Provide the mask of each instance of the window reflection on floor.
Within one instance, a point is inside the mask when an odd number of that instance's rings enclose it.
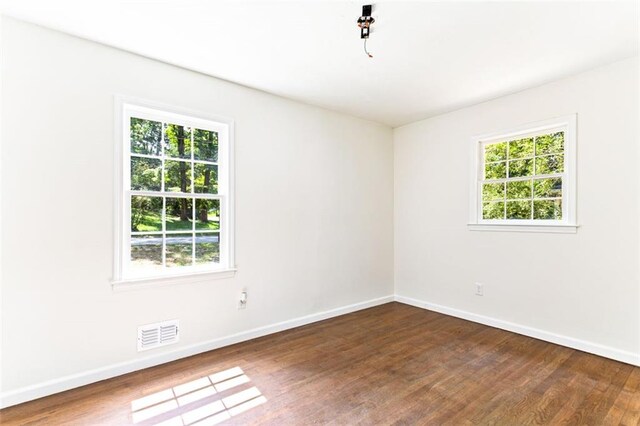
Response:
[[[235,393],[225,392],[236,387],[251,382],[240,367],[236,367],[193,380],[138,399],[131,402],[132,417],[135,424],[143,422],[157,426],[201,426],[214,425],[266,402],[267,400],[255,386]],[[208,399],[213,401],[187,411],[181,408],[204,399]],[[176,411],[176,415],[166,420],[172,411]],[[163,420],[156,422],[152,419],[160,416]]]

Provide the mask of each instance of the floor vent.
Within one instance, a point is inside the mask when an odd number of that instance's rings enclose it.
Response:
[[[171,320],[158,323],[149,324],[138,327],[138,351],[142,351],[175,343],[179,340],[179,320]]]

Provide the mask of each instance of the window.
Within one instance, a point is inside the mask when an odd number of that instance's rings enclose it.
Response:
[[[474,161],[475,171],[472,184],[472,208],[471,229],[484,230],[514,230],[564,232],[575,232],[575,138],[576,116],[572,116],[532,124],[507,132],[473,138]]]
[[[233,265],[232,225],[231,122],[227,120],[208,119],[200,115],[123,101],[118,103],[121,110],[121,166],[119,228],[115,278],[120,281],[206,273],[231,270]]]

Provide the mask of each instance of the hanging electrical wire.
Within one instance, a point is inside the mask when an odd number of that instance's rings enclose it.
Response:
[[[368,52],[367,47],[367,39],[364,39],[364,52],[367,54],[369,58],[373,58],[373,55],[372,54]]]

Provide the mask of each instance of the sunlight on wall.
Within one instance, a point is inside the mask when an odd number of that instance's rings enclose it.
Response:
[[[157,417],[158,423],[151,421],[154,426],[199,426],[214,425],[266,402],[267,400],[255,386],[232,394],[225,391],[250,382],[250,380],[238,366],[230,369],[213,374],[157,392],[131,402],[132,417],[134,423],[144,422]],[[206,399],[213,400],[205,405],[200,405],[188,410],[181,408],[188,405]],[[174,411],[181,414],[165,420]]]

